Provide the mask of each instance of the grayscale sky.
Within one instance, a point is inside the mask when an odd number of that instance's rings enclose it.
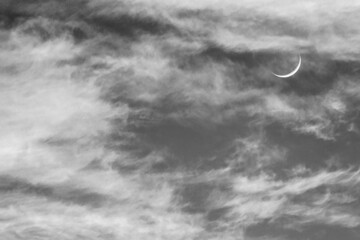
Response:
[[[360,115],[360,1],[336,0],[221,0],[0,0],[0,239],[11,240],[236,240],[360,240]],[[287,74],[296,67],[299,55],[303,59],[299,71],[289,78],[278,78],[272,73]]]

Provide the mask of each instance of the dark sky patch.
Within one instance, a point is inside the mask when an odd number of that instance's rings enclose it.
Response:
[[[85,10],[88,2],[88,0],[78,0],[74,1],[68,0],[63,1],[59,0],[52,0],[48,1],[38,0],[28,0],[10,1],[6,0],[0,5],[0,9],[7,14],[18,15],[22,15],[30,17],[36,17],[41,16],[53,18],[67,19],[73,17],[74,17]]]
[[[106,30],[124,37],[128,37],[134,39],[138,37],[142,34],[146,34],[161,35],[168,33],[174,30],[174,27],[167,23],[165,23],[147,16],[123,14],[119,16],[95,16],[89,17],[88,22],[93,25],[98,27],[100,31]]]
[[[272,167],[274,171],[280,173],[287,168],[298,165],[304,165],[312,169],[317,170],[326,166],[326,161],[333,155],[335,151],[333,142],[317,138],[317,137],[310,134],[298,133],[289,128],[283,126],[279,124],[274,123],[269,125],[266,129],[266,133],[269,144],[276,146],[282,146],[287,150],[286,159],[287,161],[278,163],[273,166]]]
[[[250,237],[261,237],[267,236],[278,237],[282,237],[285,239],[291,239],[298,240],[302,239],[317,240],[323,240],[327,239],[332,240],[340,239],[349,240],[354,240],[358,238],[359,230],[355,228],[354,229],[350,228],[327,225],[317,224],[309,224],[309,226],[297,230],[293,229],[283,229],[280,225],[268,223],[263,223],[247,228],[246,235]]]

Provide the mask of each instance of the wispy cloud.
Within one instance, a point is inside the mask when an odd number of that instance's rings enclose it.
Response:
[[[248,229],[264,225],[276,227],[286,219],[286,223],[266,239],[292,239],[288,231],[305,231],[307,226],[335,226],[342,229],[354,229],[360,226],[358,214],[354,209],[359,197],[354,188],[359,180],[356,164],[359,126],[357,112],[359,100],[358,88],[359,60],[358,44],[360,28],[357,23],[359,5],[358,1],[334,1],[331,5],[323,0],[290,2],[282,0],[235,1],[231,0],[171,1],[74,1],[65,3],[53,0],[46,3],[39,1],[2,2],[0,23],[0,136],[1,212],[4,219],[0,225],[0,235],[5,239],[120,239],[247,239]],[[277,79],[271,71],[291,68],[299,53],[304,62],[298,73],[291,79]]]

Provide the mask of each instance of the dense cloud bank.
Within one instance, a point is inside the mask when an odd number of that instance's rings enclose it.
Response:
[[[0,5],[0,195],[0,239],[19,239],[72,239],[175,239],[314,240],[333,239],[354,240],[360,237],[359,188],[360,120],[358,111],[360,104],[360,24],[360,1],[300,1],[268,0],[221,1],[209,0],[191,1],[51,0],[1,0]],[[271,72],[286,73],[295,65],[300,53],[303,65],[295,76],[285,79],[276,78]]]

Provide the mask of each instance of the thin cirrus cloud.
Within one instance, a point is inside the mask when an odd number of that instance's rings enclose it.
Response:
[[[358,61],[357,42],[359,35],[356,10],[360,5],[354,1],[336,1],[331,5],[319,0],[290,3],[283,1],[144,1],[76,1],[65,4],[59,1],[2,2],[0,64],[1,122],[0,138],[2,211],[5,220],[0,224],[1,236],[6,239],[76,239],[80,237],[91,239],[220,239],[274,239],[298,239],[302,234],[310,239],[325,239],[328,232],[343,233],[345,239],[353,239],[360,222],[356,208],[358,194],[353,190],[358,181],[357,162],[358,122],[356,108],[360,98],[357,93]],[[291,58],[300,54],[303,58],[303,66],[292,79],[277,79],[271,73],[272,69],[292,69]]]

